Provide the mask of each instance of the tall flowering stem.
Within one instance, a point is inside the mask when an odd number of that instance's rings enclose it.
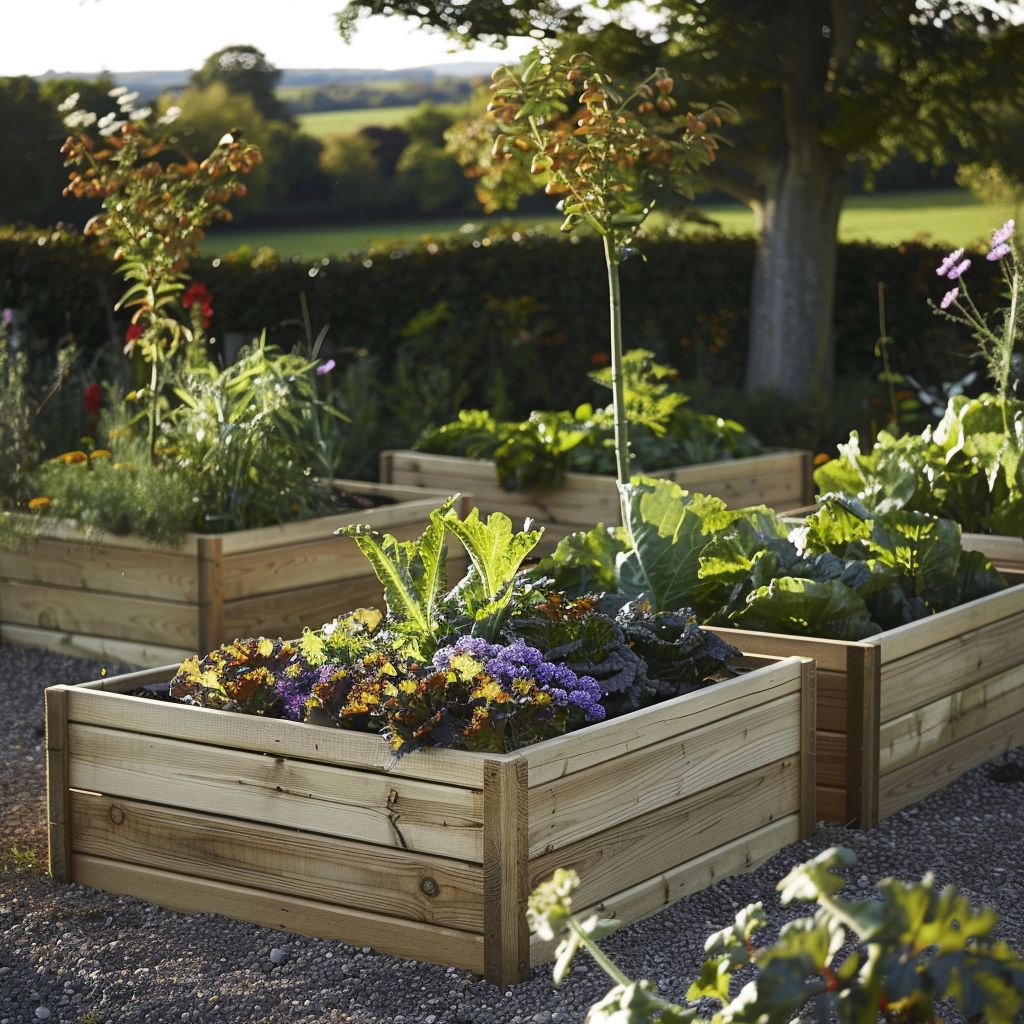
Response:
[[[151,450],[160,416],[160,400],[170,367],[181,352],[191,365],[204,360],[204,332],[209,322],[209,301],[190,309],[182,302],[189,280],[188,268],[210,223],[231,218],[227,203],[246,194],[240,178],[262,161],[258,147],[226,135],[203,161],[194,160],[183,148],[174,134],[175,107],[154,120],[150,108],[133,108],[135,95],[120,87],[110,93],[117,98],[119,112],[98,119],[94,113],[77,109],[78,95],[73,93],[61,106],[70,134],[62,148],[70,180],[63,194],[102,200],[102,212],[90,221],[85,232],[99,239],[111,252],[128,287],[114,308],[132,310],[125,352],[138,352],[149,367],[149,385],[136,394],[146,402]]]
[[[674,81],[663,68],[630,87],[618,83],[585,52],[566,58],[535,48],[518,67],[501,66],[492,74],[492,100],[488,107],[492,141],[489,169],[480,171],[482,186],[499,185],[505,164],[520,174],[524,165],[543,185],[546,194],[559,198],[558,208],[564,216],[562,230],[569,232],[585,224],[603,239],[608,283],[611,366],[618,484],[629,482],[630,460],[622,368],[623,348],[619,269],[622,261],[639,253],[633,246],[634,237],[653,207],[653,191],[667,186],[687,195],[695,169],[713,160],[719,144],[713,130],[721,126],[721,108],[682,113],[673,93]]]
[[[999,264],[1007,289],[1008,307],[986,316],[979,310],[970,295],[965,276],[972,262],[964,257],[964,249],[958,249],[948,255],[936,270],[937,275],[954,282],[954,286],[948,290],[935,310],[940,315],[970,328],[988,368],[1002,412],[1005,430],[1009,431],[1006,408],[1015,349],[1019,335],[1024,333],[1024,271],[1014,240],[1015,222],[1011,219],[992,232],[990,248],[985,259]]]

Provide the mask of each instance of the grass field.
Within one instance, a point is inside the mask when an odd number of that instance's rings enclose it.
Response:
[[[401,106],[382,107],[308,113],[298,115],[298,121],[302,131],[319,139],[336,134],[352,134],[367,126],[380,126],[387,127],[401,124],[416,111],[416,106],[405,105]]]
[[[919,239],[941,245],[957,246],[988,238],[990,231],[1014,214],[1011,209],[984,205],[967,192],[954,190],[857,196],[848,199],[839,225],[842,240],[870,240],[886,244]],[[438,237],[456,233],[466,219],[446,219],[393,224],[382,224],[341,227],[226,232],[212,236],[204,241],[204,252],[212,256],[244,245],[273,247],[280,255],[317,259],[367,247],[371,243],[415,242],[426,236]],[[749,210],[738,205],[703,207],[704,212],[716,218],[724,231],[738,233],[753,231],[753,217]],[[515,218],[515,223],[528,226],[545,225],[557,231],[558,218]],[[490,218],[474,218],[476,224],[488,223]],[[656,213],[652,218],[656,225],[661,219]]]

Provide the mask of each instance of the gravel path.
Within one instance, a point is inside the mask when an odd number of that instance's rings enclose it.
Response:
[[[0,976],[0,1024],[47,1020],[83,1024],[190,1021],[241,1024],[260,1022],[379,1022],[383,1024],[540,1024],[581,1021],[588,1006],[607,991],[608,981],[584,955],[562,987],[553,988],[548,967],[536,969],[528,982],[504,992],[462,971],[398,960],[338,943],[303,939],[210,915],[184,917],[132,899],[52,883],[46,875],[42,695],[45,685],[96,678],[100,665],[56,655],[0,647]],[[970,772],[959,782],[865,834],[831,827],[785,850],[752,874],[723,882],[611,937],[606,948],[630,976],[652,978],[665,993],[681,1000],[701,961],[704,936],[729,922],[739,906],[763,898],[776,925],[786,917],[774,900],[774,884],[793,864],[840,842],[856,850],[859,860],[849,892],[862,896],[871,892],[872,882],[889,874],[915,880],[930,868],[942,883],[955,882],[973,903],[994,906],[1001,914],[1000,934],[1018,949],[1024,948],[1024,748]]]

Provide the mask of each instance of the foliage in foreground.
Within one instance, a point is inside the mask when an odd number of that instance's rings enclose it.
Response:
[[[597,409],[587,403],[571,411],[535,411],[523,422],[500,422],[484,410],[462,410],[457,420],[422,433],[414,446],[420,451],[495,460],[498,482],[507,490],[556,486],[567,472],[610,474],[615,472],[614,410],[611,405]],[[656,362],[652,352],[635,348],[624,354],[625,411],[630,427],[630,444],[633,460],[647,471],[757,454],[758,442],[737,422],[686,408],[688,397],[676,383],[678,374],[669,366]],[[604,387],[612,386],[609,368],[589,374],[592,380]]]
[[[415,541],[400,541],[357,526],[340,531],[354,537],[384,587],[387,615],[368,608],[345,614],[292,642],[262,638],[236,640],[201,658],[188,658],[171,682],[171,697],[202,706],[383,733],[399,756],[429,745],[504,752],[657,701],[679,695],[730,675],[728,660],[739,652],[703,630],[685,607],[657,614],[643,601],[601,609],[593,596],[569,600],[552,588],[527,582],[519,569],[540,538],[542,530],[513,531],[509,517],[497,512],[482,521],[475,509],[461,519],[448,503],[433,512],[425,532]],[[468,574],[451,589],[447,578],[447,537],[460,543],[471,563]]]
[[[684,598],[706,624],[846,640],[861,639],[1005,588],[1005,581],[982,554],[961,548],[958,524],[909,510],[874,514],[856,501],[833,495],[824,497],[821,509],[795,530],[765,506],[731,510],[718,498],[684,491],[668,480],[638,480],[623,489],[628,514],[625,528],[598,527],[563,538],[553,555],[541,562],[537,572],[571,594],[597,589],[631,598],[643,595],[655,609],[672,607]]]
[[[812,915],[785,923],[776,941],[760,947],[755,941],[768,922],[760,901],[738,912],[733,924],[710,936],[705,945],[709,958],[687,992],[687,1000],[711,1000],[719,1006],[710,1018],[693,1006],[674,1003],[661,996],[650,982],[629,980],[595,944],[618,926],[593,914],[582,920],[573,915],[572,896],[580,881],[575,872],[560,869],[530,895],[528,916],[531,929],[547,942],[561,935],[554,972],[556,984],[563,980],[577,951],[586,949],[616,985],[589,1010],[585,1024],[788,1024],[795,1019],[836,1020],[842,1024],[874,1024],[878,1019],[919,1024],[940,1021],[939,1004],[948,999],[967,1020],[987,1019],[991,1024],[1011,1024],[1024,1011],[1024,960],[1005,943],[992,938],[998,915],[989,909],[975,911],[952,885],[938,891],[931,875],[912,885],[887,878],[876,886],[883,899],[850,900],[839,895],[846,881],[835,869],[852,867],[856,859],[851,851],[836,847],[793,869],[778,885],[782,905],[805,901],[816,905]]]

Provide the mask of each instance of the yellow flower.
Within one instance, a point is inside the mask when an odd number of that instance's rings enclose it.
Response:
[[[493,680],[488,680],[475,688],[473,692],[473,698],[480,697],[490,702],[502,702],[507,700],[507,695],[498,683]]]
[[[104,449],[95,449],[90,456],[90,460],[102,459],[111,457],[111,451]]]
[[[88,462],[88,455],[83,451],[77,450],[63,453],[56,458],[67,465],[86,463]]]
[[[134,468],[132,461],[121,461],[113,464],[112,468],[116,471],[131,470]]]
[[[34,511],[40,511],[49,509],[52,504],[50,497],[41,496],[29,500],[28,505],[28,509]]]
[[[415,693],[417,691],[418,687],[415,681],[411,680],[403,680],[398,687],[400,691],[409,694]]]

